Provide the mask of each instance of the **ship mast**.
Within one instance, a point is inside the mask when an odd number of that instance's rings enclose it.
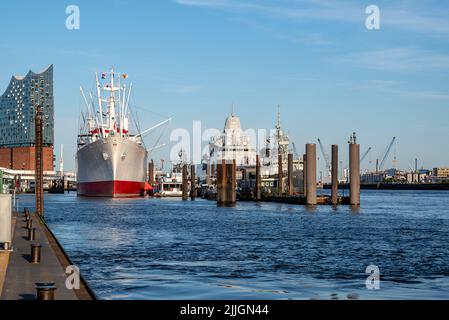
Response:
[[[132,84],[131,82],[129,88],[128,92],[128,96],[126,102],[126,104],[124,104],[124,115],[127,115],[128,113],[130,97],[132,89]],[[129,130],[129,128],[126,128],[126,130]]]
[[[86,104],[88,119],[84,119],[84,113],[82,113],[84,126],[85,134],[80,134],[78,140],[78,146],[83,146],[100,138],[101,139],[115,136],[126,137],[134,141],[141,141],[145,135],[171,121],[171,118],[160,123],[135,135],[129,134],[129,120],[128,116],[130,108],[130,101],[132,89],[132,82],[128,87],[126,83],[121,84],[121,78],[128,79],[128,74],[116,73],[113,68],[108,72],[101,73],[101,81],[98,73],[95,73],[98,109],[97,110],[94,103],[95,97],[90,93],[90,103],[80,86],[81,94]],[[97,113],[100,113],[99,118],[97,117]],[[115,91],[119,91],[117,96]],[[161,147],[157,146],[152,149]],[[110,79],[107,78],[109,74]]]
[[[98,77],[98,73],[96,73],[96,78],[97,94],[99,107],[100,117],[101,129],[99,130],[99,134],[102,138],[104,135],[103,131],[104,129],[103,116],[102,105],[101,86]]]
[[[278,150],[278,154],[280,154],[282,153],[281,146],[281,112],[280,105],[278,105],[277,120],[276,128],[277,132],[277,136]]]
[[[120,137],[124,137],[125,131],[124,133],[125,127],[125,116],[126,118],[125,109],[126,90],[126,83],[123,87],[123,96],[120,103],[121,103],[121,109],[120,128]]]
[[[61,144],[60,157],[59,169],[61,177],[65,176],[64,175],[64,168],[63,151],[63,144]]]
[[[110,89],[109,108],[108,112],[109,116],[109,133],[111,133],[111,131],[115,130],[115,107],[114,80],[114,71],[112,67],[111,71],[110,80],[111,85]]]
[[[122,137],[122,125],[123,127],[122,120],[122,113],[121,96],[121,89],[122,91],[121,82],[121,78],[119,74],[118,81],[118,102],[119,110],[118,117],[119,119],[117,128],[119,131],[119,136]]]

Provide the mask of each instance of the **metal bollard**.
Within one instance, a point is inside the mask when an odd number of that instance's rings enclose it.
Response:
[[[55,292],[56,288],[55,283],[36,283],[35,286],[36,286],[37,294],[37,300],[54,300]]]
[[[27,229],[31,229],[32,227],[32,221],[30,218],[27,222]]]
[[[29,241],[34,241],[35,239],[35,232],[36,228],[30,228],[32,229],[28,229],[28,237],[27,237]]]
[[[41,259],[41,251],[42,245],[38,243],[34,243],[32,244],[31,245],[31,263],[36,264],[40,263]]]

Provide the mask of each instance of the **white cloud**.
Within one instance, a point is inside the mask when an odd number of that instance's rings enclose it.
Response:
[[[200,92],[202,89],[202,87],[198,85],[191,85],[185,84],[182,84],[178,85],[174,85],[168,88],[167,87],[167,92],[169,92],[179,94],[188,94]]]
[[[317,79],[313,77],[309,77],[293,76],[287,76],[281,75],[279,76],[273,76],[272,78],[276,80],[289,81],[307,82],[312,81],[316,81]]]
[[[335,44],[335,42],[325,37],[323,34],[314,32],[315,33],[298,33],[288,32],[282,31],[272,28],[266,26],[253,20],[243,19],[234,19],[234,20],[247,26],[253,29],[262,31],[269,36],[282,40],[294,43],[299,43],[308,46],[327,46]]]
[[[449,71],[449,55],[427,51],[421,51],[409,48],[400,47],[398,48],[391,48],[380,50],[362,52],[354,53],[344,57],[330,59],[330,61],[336,63],[349,65],[362,68],[396,72],[399,71],[441,71],[445,72]]]
[[[410,91],[406,92],[402,92],[401,95],[404,97],[416,99],[433,100],[449,100],[449,95],[448,93],[433,91]]]
[[[195,0],[175,0],[175,2],[181,5],[213,8],[243,13],[255,13],[267,16],[281,18],[296,20],[317,20],[332,21],[354,23],[360,23],[363,27],[366,16],[365,11],[367,4],[355,1],[301,0]],[[445,36],[449,35],[449,21],[447,18],[447,13],[440,8],[434,9],[430,3],[424,7],[420,1],[408,1],[399,3],[391,2],[378,1],[381,11],[381,24],[383,29],[392,28],[401,30],[421,33],[431,35],[441,35]]]
[[[363,21],[364,17],[364,8],[360,6],[349,6],[343,3],[338,3],[322,0],[317,0],[313,1],[307,0],[255,0],[251,1],[231,0],[175,0],[175,2],[182,5],[214,8],[219,9],[223,9],[231,11],[257,13],[273,17],[293,19],[316,19],[354,21]]]
[[[449,35],[449,21],[447,18],[447,14],[445,15],[431,11],[427,12],[421,9],[416,8],[412,10],[409,8],[402,9],[382,10],[382,24],[386,27],[390,26],[398,29],[433,35]]]
[[[407,82],[387,79],[373,79],[357,82],[347,81],[340,83],[340,87],[346,90],[354,91],[355,90],[364,92],[369,91],[370,93],[377,92],[383,95],[394,96],[407,99],[419,100],[430,101],[428,100],[439,101],[444,101],[449,100],[449,93],[440,91],[429,90],[422,88],[413,88],[407,87]]]

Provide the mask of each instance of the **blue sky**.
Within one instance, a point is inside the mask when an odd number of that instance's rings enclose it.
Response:
[[[362,167],[371,167],[394,135],[399,139],[394,151],[400,168],[408,169],[417,157],[423,167],[449,166],[449,3],[441,1],[405,1],[249,0],[55,1],[25,1],[17,0],[0,3],[0,91],[4,92],[12,74],[24,75],[30,69],[38,71],[54,63],[56,131],[56,149],[64,143],[66,169],[73,169],[79,109],[81,105],[79,86],[92,88],[94,71],[105,71],[113,65],[117,70],[128,73],[133,83],[135,97],[142,126],[149,126],[170,116],[174,118],[169,131],[176,128],[192,128],[192,120],[203,120],[203,126],[222,128],[233,102],[245,128],[271,128],[274,124],[277,104],[282,105],[283,125],[302,154],[305,142],[315,142],[319,136],[329,149],[332,143],[339,143],[346,158],[346,143],[350,134],[356,130],[363,150],[374,148]],[[379,5],[381,12],[381,30],[365,29],[365,8],[371,4]],[[81,14],[81,29],[69,31],[65,28],[66,6],[78,4]],[[151,155],[156,160],[167,159],[170,146]]]

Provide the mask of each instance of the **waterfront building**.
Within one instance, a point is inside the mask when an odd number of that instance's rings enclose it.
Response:
[[[368,173],[363,173],[361,176],[361,183],[364,184],[373,184],[382,183],[384,182],[386,178],[386,174],[383,172],[378,173],[374,172],[366,172]],[[348,183],[347,179],[343,181],[343,183]]]
[[[0,97],[0,167],[17,170],[35,170],[35,131],[34,120],[35,112],[37,105],[42,108],[43,115],[44,171],[53,171],[54,155],[53,149],[54,141],[54,108],[53,85],[53,65],[36,74],[30,70],[26,76],[13,76],[5,92]]]
[[[440,178],[449,178],[449,168],[433,168],[433,176]]]
[[[406,172],[405,174],[407,183],[411,184],[416,183],[420,183],[420,176],[418,172]]]

